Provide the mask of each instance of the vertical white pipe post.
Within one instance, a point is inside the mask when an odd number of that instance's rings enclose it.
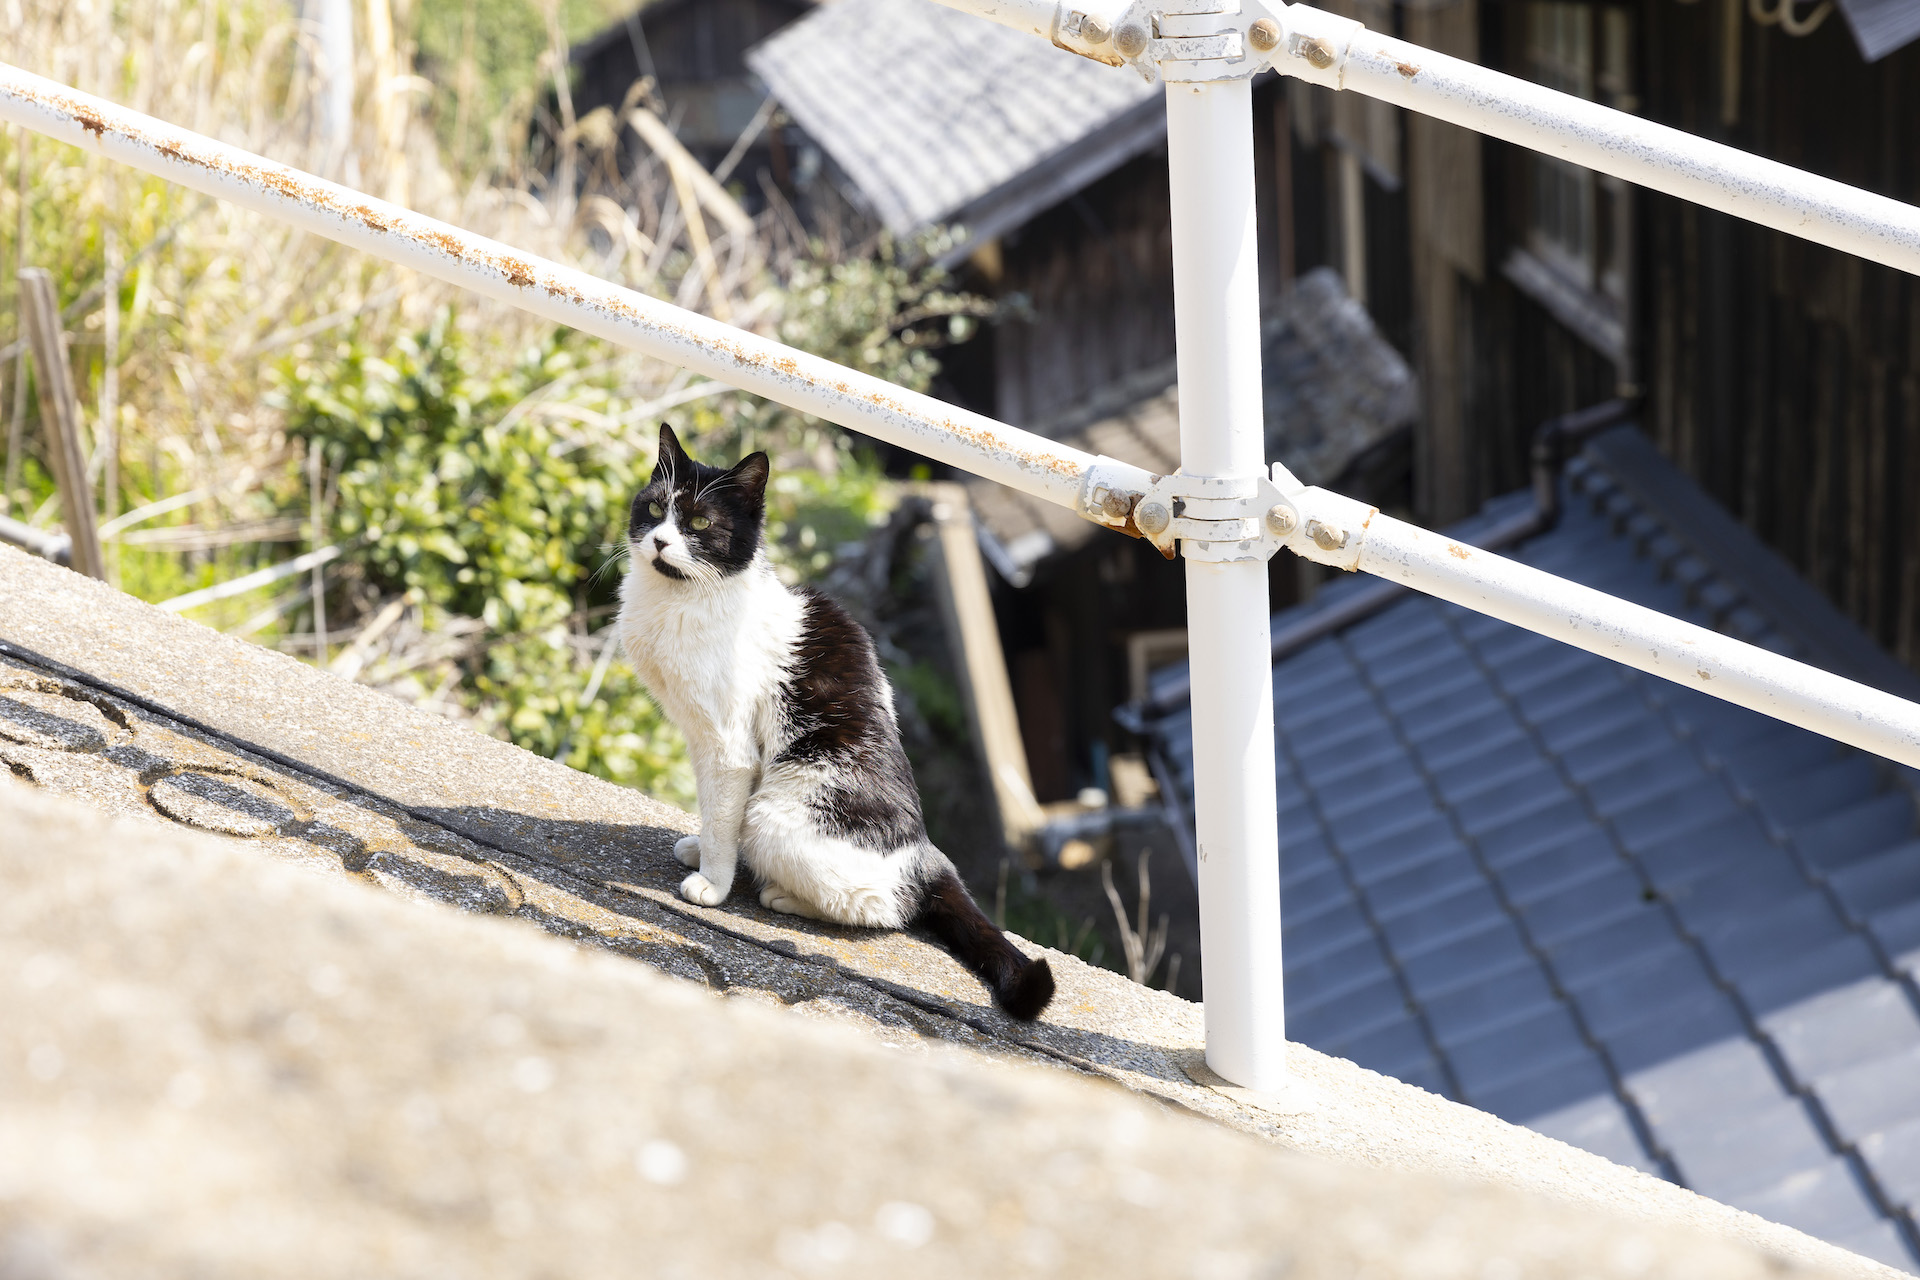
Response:
[[[1213,1072],[1242,1087],[1276,1091],[1285,1081],[1279,869],[1267,569],[1264,559],[1216,563],[1186,560],[1197,837],[1207,1061]],[[1167,84],[1167,106],[1182,471],[1192,475],[1253,477],[1265,471],[1250,80]]]

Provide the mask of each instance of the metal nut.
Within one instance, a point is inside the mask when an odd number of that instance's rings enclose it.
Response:
[[[1346,531],[1336,526],[1327,524],[1317,519],[1307,521],[1306,533],[1317,546],[1326,551],[1336,551],[1344,548],[1348,540]]]
[[[1079,30],[1081,38],[1091,45],[1099,45],[1105,43],[1112,35],[1111,26],[1103,19],[1094,15],[1083,15]]]
[[[1258,52],[1267,52],[1276,47],[1280,40],[1281,34],[1278,24],[1270,18],[1263,18],[1253,23],[1246,32],[1246,39],[1249,46]]]
[[[1316,68],[1325,69],[1334,63],[1335,55],[1325,41],[1317,38],[1301,39],[1295,51]]]
[[[1107,491],[1101,501],[1102,510],[1110,519],[1123,520],[1128,513],[1128,504],[1127,495],[1116,491]]]
[[[1149,41],[1149,36],[1145,27],[1135,24],[1129,24],[1119,28],[1114,38],[1117,51],[1124,56],[1130,58],[1136,57],[1146,51]]]
[[[1148,502],[1138,507],[1135,513],[1135,524],[1148,536],[1156,536],[1165,531],[1170,524],[1171,516],[1166,506],[1158,502]]]
[[[1279,537],[1286,537],[1292,533],[1296,524],[1297,516],[1293,508],[1285,504],[1275,504],[1266,514],[1265,521],[1270,532]]]

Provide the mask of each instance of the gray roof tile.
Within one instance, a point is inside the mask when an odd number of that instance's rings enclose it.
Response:
[[[1912,1045],[1886,1056],[1854,1064],[1814,1081],[1813,1090],[1843,1141],[1861,1143],[1873,1136],[1920,1120],[1920,1045]]]
[[[1659,940],[1621,965],[1596,974],[1570,975],[1564,983],[1594,1034],[1602,1039],[1637,1028],[1650,1020],[1662,1023],[1678,1021],[1667,1011],[1682,1004],[1704,1005],[1716,1001],[1728,1003],[1730,999],[1718,985],[1695,949],[1675,935]]]
[[[1656,1131],[1691,1132],[1703,1126],[1711,1128],[1712,1118],[1767,1104],[1785,1096],[1785,1090],[1760,1046],[1742,1035],[1719,1040],[1625,1075],[1625,1088],[1637,1101]]]
[[[1623,863],[1616,863],[1595,876],[1535,899],[1521,911],[1526,927],[1537,945],[1547,947],[1593,928],[1609,925],[1629,916],[1658,912],[1658,907],[1648,900],[1639,877]]]
[[[1742,785],[1752,787],[1786,778],[1796,778],[1833,760],[1838,752],[1832,740],[1781,724],[1778,730],[1742,740],[1716,754],[1726,773]]]
[[[1756,914],[1786,902],[1818,902],[1809,892],[1809,883],[1790,855],[1776,846],[1759,844],[1747,847],[1739,857],[1721,863],[1683,886],[1673,886],[1666,891],[1682,920],[1694,931],[1708,933],[1753,919]]]
[[[1452,849],[1439,851],[1427,860],[1375,881],[1367,887],[1368,898],[1376,913],[1385,916],[1408,910],[1444,907],[1453,893],[1469,885],[1482,885],[1486,881],[1480,867],[1464,847],[1456,844]]]
[[[1436,812],[1429,811],[1404,825],[1380,832],[1377,837],[1362,843],[1343,844],[1343,849],[1357,881],[1364,886],[1448,855],[1458,847],[1458,840],[1447,820]]]
[[[1444,1045],[1456,1044],[1535,1015],[1561,1002],[1542,969],[1529,958],[1507,969],[1487,976],[1472,985],[1424,1001],[1421,1006],[1437,1040]]]
[[[1589,1052],[1546,1063],[1535,1073],[1499,1086],[1469,1093],[1467,1100],[1470,1104],[1515,1123],[1530,1124],[1536,1117],[1563,1112],[1569,1106],[1598,1096],[1608,1087],[1609,1077],[1597,1057]]]
[[[1791,1175],[1776,1186],[1758,1194],[1729,1198],[1730,1203],[1770,1219],[1825,1238],[1867,1239],[1885,1219],[1877,1213],[1851,1164],[1836,1156],[1820,1166]],[[1914,1264],[1910,1254],[1899,1262],[1911,1270]]]
[[[1618,862],[1618,853],[1602,832],[1590,830],[1552,840],[1520,857],[1509,858],[1497,865],[1497,878],[1509,900],[1522,910],[1539,899],[1609,872]]]
[[[1577,799],[1564,793],[1541,808],[1509,817],[1477,830],[1473,834],[1490,861],[1496,866],[1525,857],[1566,840],[1570,835],[1591,823],[1584,805]]]
[[[1398,1075],[1400,1071],[1419,1066],[1437,1066],[1433,1053],[1417,1023],[1409,1019],[1384,1026],[1366,1035],[1348,1042],[1344,1056],[1364,1067],[1389,1075]]]
[[[1392,974],[1378,942],[1370,936],[1324,956],[1289,963],[1285,975],[1286,998],[1309,1002],[1330,999],[1376,982]]]
[[[1661,991],[1660,998],[1644,1007],[1638,1020],[1625,1022],[1598,1033],[1616,1069],[1624,1075],[1647,1069],[1728,1038],[1746,1036],[1748,1028],[1730,996],[1720,990],[1688,987],[1694,993],[1685,999],[1671,999],[1675,993]],[[1589,993],[1581,993],[1579,1004],[1584,1011],[1590,1005]]]
[[[1540,1132],[1618,1163],[1656,1174],[1661,1172],[1658,1162],[1649,1155],[1634,1128],[1626,1110],[1610,1092],[1592,1094],[1569,1106],[1529,1119],[1526,1124]]]
[[[1901,985],[1877,975],[1847,986],[1831,989],[1767,1017],[1762,1024],[1794,1072],[1804,1080],[1879,1061],[1889,1055],[1920,1047],[1920,1017]],[[1920,1071],[1914,1072],[1914,1084],[1920,1089]]]
[[[1920,780],[1822,738],[1455,607],[1414,596],[1276,664],[1276,704],[1290,1033],[1308,1043],[1730,1201],[1913,1270],[1908,1236],[1878,1206],[1915,1204],[1920,1189],[1920,935]],[[1692,600],[1635,546],[1675,563],[1695,554],[1594,461],[1578,462],[1561,525],[1519,549],[1517,558],[1695,621],[1744,619],[1749,635],[1774,624],[1748,602],[1783,596],[1696,572]],[[1156,731],[1175,778],[1187,786],[1189,718],[1174,713]],[[1608,500],[1617,516],[1596,514],[1588,494]]]
[[[1350,898],[1304,919],[1289,919],[1283,930],[1283,945],[1289,956],[1299,963],[1308,963],[1350,945],[1356,940],[1373,937],[1373,927],[1359,906]]]
[[[1648,800],[1629,810],[1612,815],[1612,827],[1624,847],[1632,852],[1710,827],[1723,819],[1743,813],[1731,796],[1714,789],[1669,791]]]
[[[1920,900],[1920,841],[1910,841],[1834,873],[1828,881],[1851,923],[1859,926],[1876,913]]]
[[[1745,865],[1774,851],[1753,813],[1728,806],[1723,815],[1636,848],[1637,862],[1660,892],[1677,898],[1685,888],[1731,865]]]
[[[1880,790],[1876,765],[1872,760],[1858,754],[1850,753],[1815,770],[1795,776],[1791,785],[1756,789],[1753,799],[1761,810],[1783,826],[1792,826],[1867,802]],[[1910,828],[1912,816],[1910,804],[1907,815]]]
[[[1899,1126],[1882,1131],[1862,1140],[1860,1146],[1861,1155],[1875,1171],[1877,1179],[1891,1202],[1910,1213],[1920,1212],[1920,1121],[1909,1121]]]
[[[1465,1039],[1441,1042],[1469,1098],[1542,1074],[1546,1070],[1576,1061],[1585,1062],[1594,1057],[1566,1005],[1557,1001],[1527,1015]]]
[[[1559,743],[1557,750],[1563,764],[1574,779],[1583,783],[1605,779],[1630,764],[1680,747],[1675,733],[1663,722],[1648,716],[1644,708],[1623,699],[1621,719],[1607,731],[1581,740]]]
[[[1313,869],[1290,881],[1283,875],[1283,892],[1286,896],[1288,927],[1298,918],[1305,919],[1334,905],[1351,902],[1352,894],[1343,872],[1328,859]]]
[[[1288,1001],[1287,1028],[1292,1039],[1319,1044],[1344,1043],[1392,1023],[1413,1021],[1415,1017],[1397,977],[1388,973],[1364,986],[1315,1003]]]
[[[1672,942],[1676,937],[1673,924],[1663,911],[1650,905],[1646,910],[1614,918],[1563,938],[1544,948],[1562,984],[1572,989],[1590,986],[1621,971],[1645,955]]]
[[[1696,794],[1717,785],[1690,747],[1669,740],[1670,745],[1655,754],[1644,754],[1616,766],[1603,774],[1581,780],[1587,795],[1601,815],[1611,817],[1680,791]]]
[[[1866,941],[1857,934],[1848,933],[1794,955],[1776,952],[1771,955],[1772,967],[1761,966],[1727,975],[1755,1015],[1763,1015],[1829,988],[1883,971],[1878,958]]]
[[[1687,1184],[1707,1195],[1733,1202],[1777,1189],[1783,1181],[1805,1171],[1823,1169],[1837,1160],[1800,1099],[1783,1095],[1760,1104],[1750,1100],[1739,1109],[1737,1123],[1727,1123],[1727,1115],[1701,1114],[1691,1124],[1669,1123],[1661,1127],[1665,1147]]]
[[[1799,826],[1794,836],[1795,845],[1815,867],[1831,871],[1859,862],[1912,838],[1916,833],[1912,798],[1899,792],[1860,802]]]
[[[1506,911],[1493,890],[1483,880],[1467,885],[1441,900],[1403,911],[1379,914],[1378,926],[1396,955],[1407,958],[1475,933],[1488,925],[1507,921]]]
[[[1878,944],[1888,953],[1896,967],[1920,982],[1920,901],[1876,912],[1867,922],[1867,928]]]
[[[1408,984],[1419,1001],[1423,1002],[1506,969],[1529,958],[1529,953],[1513,924],[1503,920],[1491,924],[1474,933],[1452,941],[1409,959],[1404,970]]]

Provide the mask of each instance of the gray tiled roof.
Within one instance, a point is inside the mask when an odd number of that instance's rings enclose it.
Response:
[[[1277,663],[1275,685],[1289,1035],[1309,1044],[1909,1270],[1916,1268],[1912,1217],[1920,1207],[1920,835],[1910,774],[1829,740],[1448,604],[1414,595]],[[1795,643],[1623,491],[1592,453],[1569,468],[1565,519],[1515,552],[1518,559],[1642,604],[1790,652]],[[1191,720],[1183,708],[1155,728],[1156,746],[1180,790],[1191,796]],[[1312,610],[1364,584],[1357,578],[1326,588]]]
[[[1056,48],[1042,39],[922,0],[836,0],[784,29],[748,53],[749,65],[798,123],[832,156],[892,231],[903,236],[939,223],[963,222],[978,239],[992,237],[1079,189],[1162,138],[1165,126],[1160,88],[1128,70],[1112,68]]]
[[[1338,274],[1323,266],[1300,277],[1265,326],[1261,356],[1267,456],[1283,463],[1306,484],[1331,484],[1352,462],[1412,422],[1418,407],[1415,377],[1404,359],[1378,332],[1364,306],[1349,297]],[[1035,430],[1081,449],[1166,474],[1179,466],[1178,391],[1173,363],[1131,377],[1110,395]],[[1101,528],[1064,509],[981,479],[966,482],[980,524],[984,549],[1002,575],[1023,586],[1041,560],[1082,546]]]

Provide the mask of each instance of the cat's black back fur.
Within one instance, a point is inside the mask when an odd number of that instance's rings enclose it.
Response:
[[[919,850],[918,874],[907,879],[902,890],[919,895],[906,912],[916,925],[926,928],[982,979],[1009,1014],[1027,1021],[1039,1015],[1054,994],[1054,980],[1046,960],[1029,960],[979,908],[948,858],[927,840],[918,792],[891,707],[885,678],[869,635],[836,601],[812,588],[803,588],[804,620],[785,693],[788,713],[798,734],[776,759],[829,766],[834,781],[815,796],[812,809],[820,826],[862,848],[885,854],[916,845]]]
[[[804,618],[786,693],[787,710],[796,735],[778,759],[830,766],[835,781],[815,799],[814,811],[823,828],[861,847],[883,853],[926,839],[919,796],[887,698],[886,680],[867,632],[836,602],[817,590],[803,587]]]

